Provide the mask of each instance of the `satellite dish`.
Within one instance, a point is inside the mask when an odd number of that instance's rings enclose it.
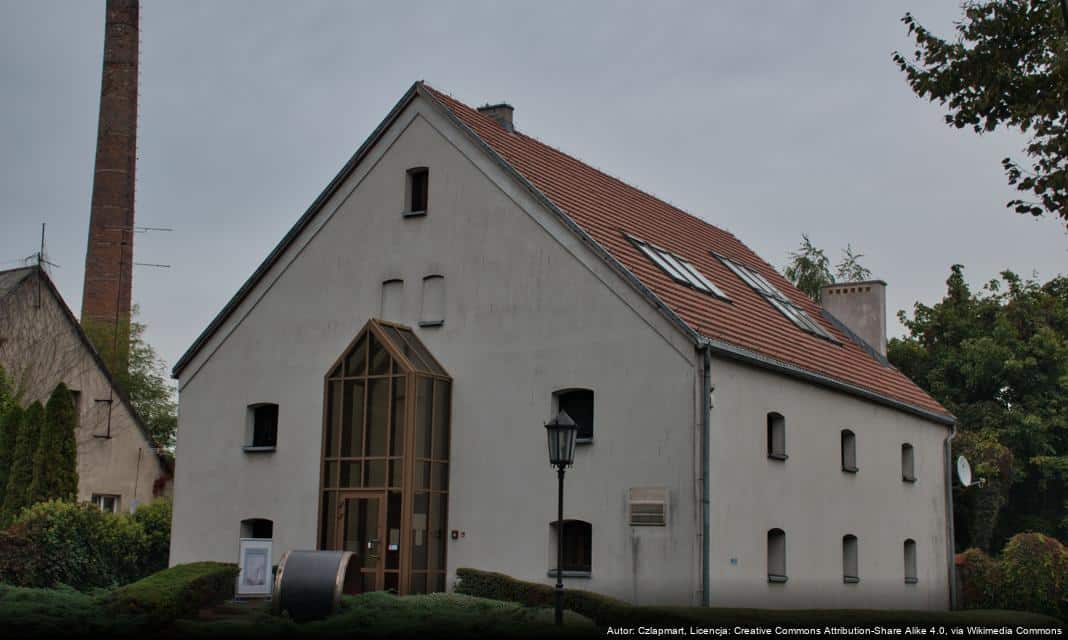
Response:
[[[972,484],[972,472],[971,467],[965,457],[959,456],[957,459],[956,464],[957,474],[962,486],[967,487]]]

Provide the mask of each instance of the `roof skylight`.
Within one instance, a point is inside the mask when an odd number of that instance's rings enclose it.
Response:
[[[727,295],[693,265],[684,259],[671,253],[632,237],[628,237],[636,247],[675,281],[725,300],[729,300]]]
[[[788,298],[765,278],[757,272],[723,257],[716,256],[740,278],[760,294],[774,307],[801,329],[805,331],[829,340],[835,341],[833,337],[828,333],[804,311],[798,307]]]

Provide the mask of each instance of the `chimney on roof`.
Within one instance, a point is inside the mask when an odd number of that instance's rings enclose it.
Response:
[[[478,108],[479,112],[493,119],[503,128],[510,133],[514,131],[513,117],[514,109],[510,104],[504,103],[490,105],[488,104]]]
[[[885,357],[887,349],[886,310],[886,282],[879,280],[838,283],[821,288],[821,301],[824,308],[834,316],[851,331],[866,342],[881,355]]]

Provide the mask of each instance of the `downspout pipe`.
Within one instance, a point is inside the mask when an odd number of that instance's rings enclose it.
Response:
[[[701,561],[702,573],[701,603],[704,608],[710,606],[710,464],[710,418],[712,389],[710,372],[711,362],[711,353],[708,343],[703,343],[700,348],[702,361],[701,400],[701,417],[700,458],[702,529]]]
[[[954,511],[953,502],[953,485],[952,442],[957,433],[956,423],[951,426],[951,433],[944,441],[945,471],[946,512],[947,528],[947,554],[950,606],[950,610],[956,610],[958,606],[958,600],[956,574],[955,551]]]

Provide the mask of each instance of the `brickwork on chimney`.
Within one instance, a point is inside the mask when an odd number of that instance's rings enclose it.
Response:
[[[139,36],[139,0],[107,0],[106,23],[98,133],[81,317],[83,324],[89,321],[112,324],[118,316],[120,323],[128,321],[131,313],[138,85]]]

